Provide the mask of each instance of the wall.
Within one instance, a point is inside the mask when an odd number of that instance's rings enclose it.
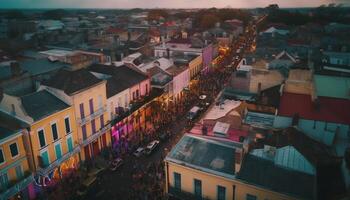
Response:
[[[130,103],[130,93],[129,89],[125,89],[127,90],[122,91],[115,95],[107,99],[107,111],[110,115],[110,119],[113,119],[113,117],[115,113],[115,108],[120,107],[127,108]]]
[[[217,185],[224,186],[226,189],[226,199],[229,200],[235,199],[236,200],[241,200],[246,199],[246,195],[249,194],[255,195],[259,199],[279,200],[296,199],[287,196],[283,194],[276,193],[262,188],[244,183],[237,179],[229,179],[214,175],[199,171],[179,165],[174,163],[166,162],[168,165],[168,175],[169,179],[168,181],[169,185],[174,186],[174,178],[173,173],[176,172],[181,174],[181,190],[194,194],[194,179],[202,180],[202,197],[212,199],[217,199]],[[235,186],[235,193],[233,190],[233,186]]]
[[[190,79],[189,74],[189,70],[188,68],[185,70],[173,77],[173,94],[174,96],[180,93],[183,89],[184,88],[189,86],[189,81]]]
[[[73,100],[74,113],[76,118],[76,122],[78,137],[78,141],[81,142],[83,141],[82,127],[79,123],[80,117],[80,103],[83,103],[85,116],[86,117],[91,115],[89,105],[89,99],[93,98],[94,112],[97,112],[102,106],[106,109],[104,113],[103,112],[105,126],[110,119],[110,115],[107,111],[106,86],[106,82],[105,81],[101,83],[83,91],[72,96]],[[87,138],[93,134],[92,129],[91,120],[85,124],[86,128]],[[101,126],[100,121],[100,117],[95,118],[95,123],[96,131],[98,131]],[[108,146],[111,140],[109,132],[107,129],[106,140]],[[83,148],[81,151],[81,156],[82,160],[85,160],[85,154]],[[99,148],[101,149],[102,142],[100,138],[98,141]],[[99,95],[102,101],[101,105],[99,105]]]
[[[68,153],[68,148],[67,139],[72,136],[73,144],[73,148],[78,145],[78,140],[76,124],[74,112],[73,108],[71,107],[53,114],[43,119],[32,124],[30,128],[30,138],[35,165],[36,171],[39,167],[39,160],[38,155],[39,157],[43,151],[48,151],[50,164],[57,159],[55,149],[55,144],[61,143],[61,148],[62,156]],[[39,139],[38,132],[41,128],[44,130],[46,146],[41,149]],[[52,123],[56,123],[58,131],[58,139],[54,142],[53,137],[51,126]],[[65,125],[65,121],[64,121],[66,117],[69,117],[71,131],[70,135],[66,133]]]
[[[190,72],[190,76],[191,80],[193,78],[200,73],[201,69],[202,69],[203,61],[202,55],[198,56],[189,62],[188,66],[189,66]]]
[[[5,141],[0,144],[0,148],[2,149],[5,161],[4,163],[0,165],[0,170],[2,174],[6,171],[1,171],[5,168],[9,166],[18,161],[19,161],[19,163],[18,163],[7,170],[7,172],[9,183],[12,181],[21,180],[22,178],[17,177],[15,169],[16,166],[21,165],[23,174],[29,171],[29,167],[26,152],[24,146],[23,137],[22,133],[16,133],[18,134],[13,134],[13,137]],[[14,144],[12,143],[17,143],[17,148],[19,153],[17,157],[12,158],[9,145]]]

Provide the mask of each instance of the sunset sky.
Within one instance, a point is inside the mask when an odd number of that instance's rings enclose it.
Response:
[[[0,0],[0,8],[136,8],[134,7],[143,8],[153,8],[157,7],[162,8],[186,8],[225,7],[229,6],[235,8],[245,8],[264,7],[268,5],[273,3],[277,3],[281,7],[311,7],[318,6],[322,4],[337,3],[342,3],[348,6],[350,5],[350,0]]]

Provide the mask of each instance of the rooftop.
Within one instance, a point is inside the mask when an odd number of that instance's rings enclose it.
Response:
[[[23,122],[5,113],[0,111],[0,140],[10,137],[11,135],[16,133],[22,129],[27,127],[29,125],[27,125]]]
[[[290,195],[298,198],[307,199],[314,199],[316,191],[315,190],[315,176],[309,174],[294,170],[286,168],[275,163],[274,161],[250,154],[247,154],[243,160],[240,172],[238,173],[237,178],[249,183],[256,185],[261,186],[274,191]]]
[[[211,108],[206,114],[203,118],[204,119],[218,119],[225,116],[229,113],[234,109],[240,106],[241,102],[239,101],[229,100],[225,100],[220,106],[216,106],[212,107]]]
[[[318,97],[317,101],[313,102],[310,95],[298,94],[288,93],[284,92],[281,98],[280,106],[278,115],[292,117],[298,113],[300,118],[319,121],[323,121],[337,123],[346,124],[350,124],[350,100],[322,97]]]
[[[234,157],[236,148],[238,147],[236,143],[225,140],[215,140],[193,135],[185,134],[167,156],[165,160],[199,170],[205,171],[217,175],[229,178],[233,178],[235,174],[235,170],[234,165],[235,161]]]
[[[45,85],[58,89],[63,90],[66,94],[71,95],[82,90],[85,90],[93,86],[102,82],[104,80],[101,80],[97,78],[87,70],[85,69],[81,69],[74,71],[67,70],[65,69],[61,69],[51,78],[47,81],[46,81],[42,84]]]
[[[350,88],[350,78],[346,77],[329,76],[323,75],[314,75],[315,86],[317,95],[319,96],[336,98],[345,99],[350,99],[350,92],[349,94]]]
[[[107,79],[107,98],[108,98],[143,81],[149,79],[146,75],[141,73],[126,66],[121,66],[117,67],[113,66],[98,64],[94,64],[89,67],[90,71],[102,74],[110,75],[110,78]]]
[[[42,119],[55,113],[65,109],[69,107],[69,105],[68,105],[50,93],[45,90],[43,90],[21,97],[21,99],[23,107],[28,115],[33,118],[34,122]]]

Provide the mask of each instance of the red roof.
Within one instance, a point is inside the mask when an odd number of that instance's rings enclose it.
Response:
[[[124,30],[120,28],[112,27],[108,28],[106,31],[106,33],[111,34],[116,34],[124,32]]]
[[[284,93],[281,98],[279,110],[279,116],[286,116],[291,117],[298,112],[300,118],[312,120],[331,122],[345,124],[350,124],[350,100],[339,99],[326,97],[318,97],[319,105],[317,110],[315,102],[312,102],[310,95],[297,94],[289,93]]]
[[[188,38],[179,38],[177,39],[173,39],[168,42],[168,43],[183,44],[191,44],[191,40]]]
[[[235,129],[230,128],[228,131],[227,135],[227,139],[230,139],[228,140],[239,142],[240,135],[246,137],[248,134],[248,132],[246,131]],[[202,124],[198,124],[198,122],[190,131],[189,133],[192,134],[198,135],[202,135]],[[216,137],[213,132],[214,126],[211,126],[207,127],[207,136]]]

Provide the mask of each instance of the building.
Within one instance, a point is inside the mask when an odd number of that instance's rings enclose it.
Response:
[[[34,178],[32,173],[30,169],[28,160],[31,159],[25,148],[25,144],[23,139],[24,135],[28,135],[27,129],[27,124],[1,111],[0,112],[0,132],[1,136],[0,143],[0,177],[1,182],[0,184],[1,190],[0,199],[11,199],[19,196],[23,199],[33,199],[36,195],[33,195],[34,191]]]
[[[350,101],[347,99],[342,99],[327,97],[318,97],[313,99],[311,95],[301,94],[297,94],[284,92],[281,98],[281,102],[274,123],[274,128],[285,128],[294,125],[300,128],[300,130],[313,139],[329,146],[336,152],[338,156],[343,156],[348,145],[350,117],[349,115]]]
[[[292,166],[295,162],[287,162],[282,159],[277,159],[278,163],[271,162],[270,157],[266,160],[258,155],[265,155],[269,156],[268,151],[258,149],[250,151],[241,143],[237,143],[223,138],[199,136],[185,134],[165,158],[166,184],[166,191],[169,196],[173,196],[180,199],[217,199],[221,200],[236,199],[245,199],[249,200],[258,199],[270,199],[275,200],[286,199],[314,199],[316,192],[314,168],[310,167],[301,172],[299,168]],[[275,157],[286,155],[284,153],[293,153],[294,149],[288,146],[280,149]],[[310,163],[301,155],[298,161],[306,163]],[[268,169],[272,171],[269,173],[265,173]]]
[[[78,136],[78,140],[81,147],[80,156],[80,160],[88,160],[97,155],[105,148],[110,145],[111,141],[110,134],[110,116],[107,112],[106,83],[106,80],[101,80],[96,77],[86,69],[80,69],[73,71],[65,69],[62,69],[55,74],[52,78],[44,82],[41,87],[49,91],[66,103],[73,107],[75,118]]]
[[[5,94],[0,108],[7,113],[10,113],[27,124],[28,134],[23,135],[27,154],[31,155],[29,161],[31,169],[35,174],[36,184],[42,186],[53,184],[68,173],[76,169],[79,163],[78,153],[81,149],[78,145],[78,138],[75,126],[75,116],[72,107],[62,101],[46,90],[42,90],[24,96],[18,97],[12,96]]]
[[[174,39],[167,42],[163,42],[161,45],[155,46],[154,51],[154,56],[157,57],[167,57],[169,58],[178,53],[188,55],[200,55],[202,56],[202,60],[203,66],[202,71],[209,71],[210,66],[211,68],[211,63],[213,59],[213,48],[212,44],[208,44],[208,41],[207,41],[203,43],[200,39],[196,38],[192,39],[192,40],[187,38],[183,39],[182,38],[180,39]]]
[[[151,112],[150,107],[145,105],[151,100],[151,85],[149,77],[144,74],[126,66],[119,66],[119,67],[104,65],[93,65],[89,67],[90,72],[100,79],[107,81],[106,87],[107,99],[107,111],[111,118],[113,127],[112,136],[114,142],[119,142],[122,137],[136,137],[136,132],[143,132],[140,130],[145,130],[150,127],[151,122],[149,120],[149,116]],[[136,139],[142,140],[142,134]]]
[[[174,63],[187,65],[189,69],[190,75],[190,79],[193,80],[201,72],[202,68],[203,60],[202,55],[196,56],[198,55],[178,55],[171,58],[174,60]]]

